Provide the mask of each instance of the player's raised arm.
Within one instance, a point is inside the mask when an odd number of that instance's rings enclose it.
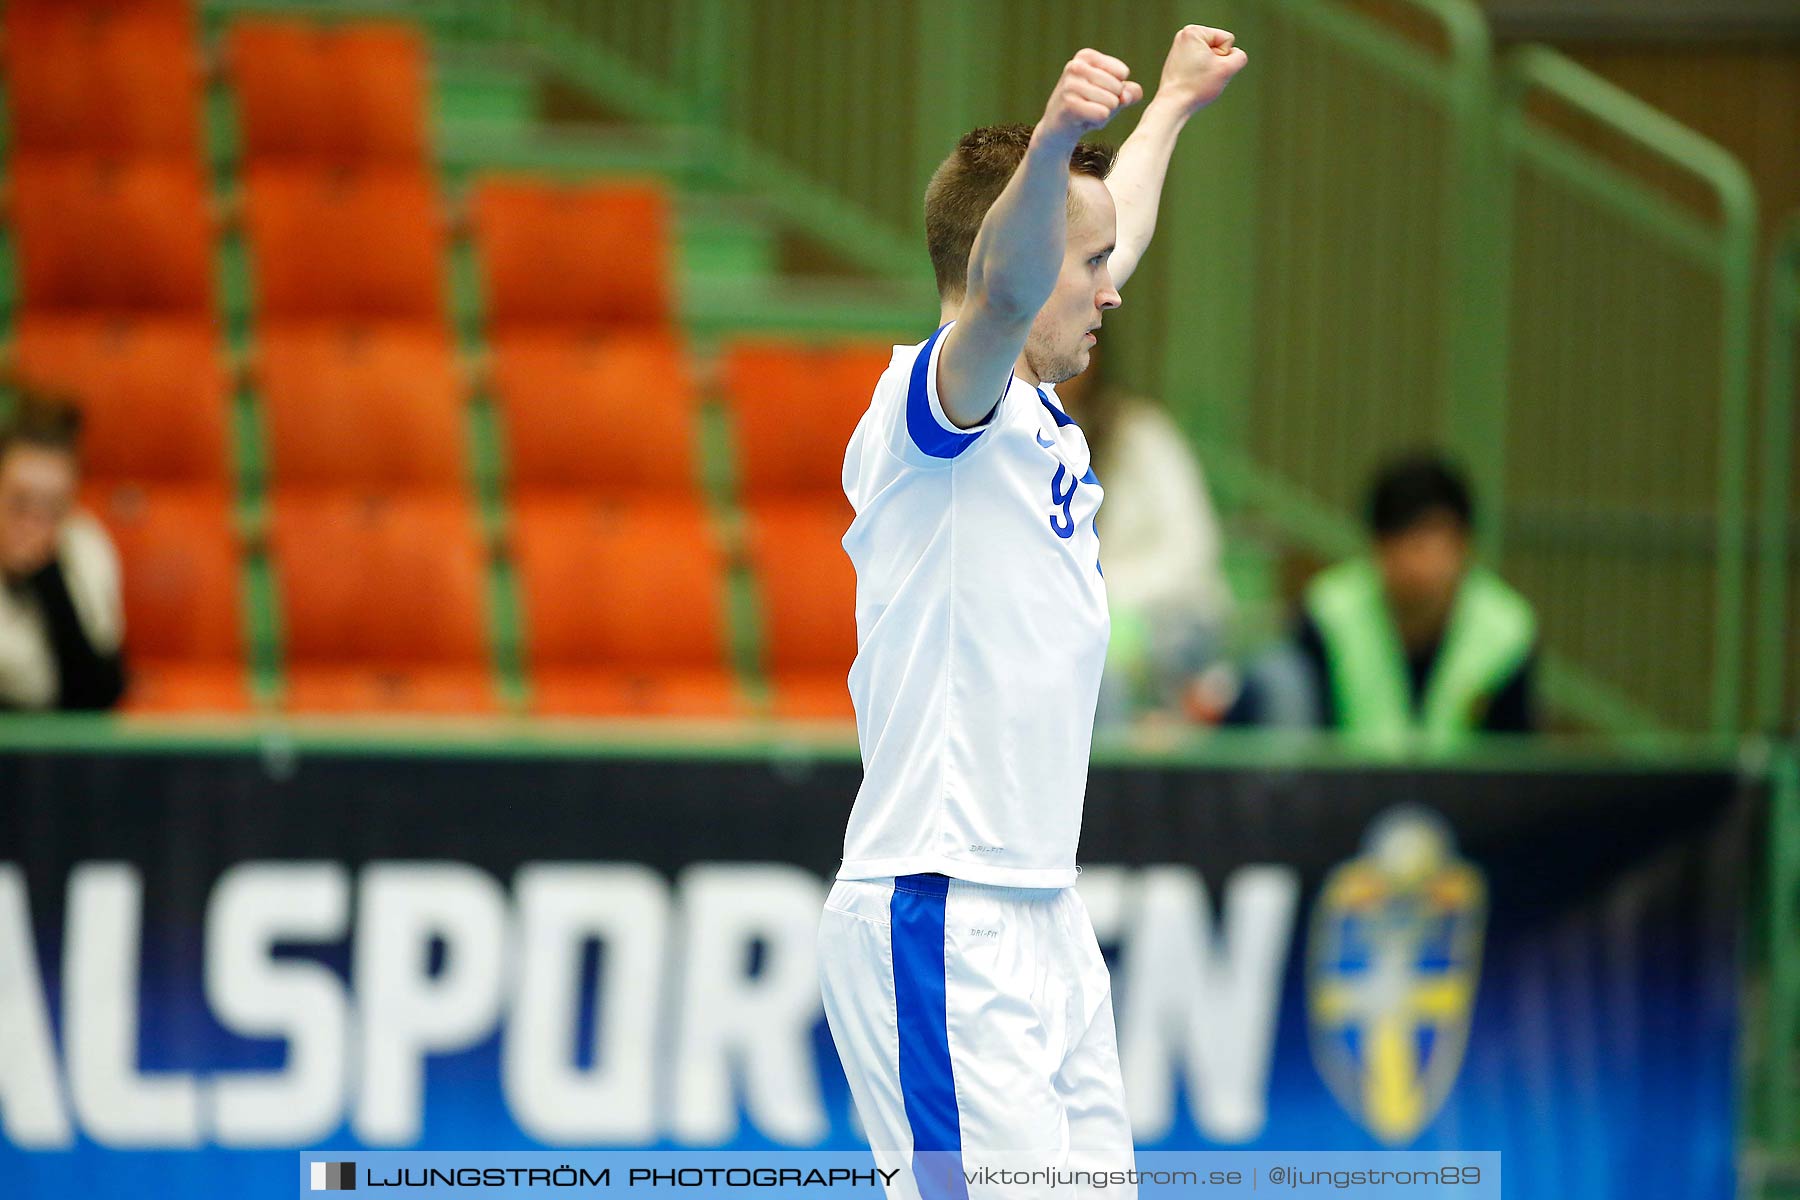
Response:
[[[1163,183],[1174,145],[1189,117],[1214,101],[1248,60],[1229,31],[1191,24],[1176,33],[1157,88],[1136,129],[1121,147],[1106,182],[1117,207],[1117,244],[1109,264],[1114,287],[1121,287],[1138,265],[1154,234]]]
[[[1065,249],[1070,157],[1082,135],[1105,126],[1118,111],[1142,98],[1142,90],[1121,60],[1086,48],[1066,64],[1035,129],[1026,156],[982,221],[970,254],[966,289],[939,359],[936,388],[946,416],[961,428],[976,425],[992,410],[1007,384],[1034,318],[1056,285]]]

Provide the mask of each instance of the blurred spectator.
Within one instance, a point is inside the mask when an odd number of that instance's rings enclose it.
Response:
[[[1257,667],[1247,699],[1254,719],[1266,724],[1317,724],[1337,728],[1369,744],[1395,746],[1416,735],[1432,746],[1447,747],[1468,733],[1535,731],[1536,617],[1530,603],[1490,571],[1472,562],[1473,505],[1467,482],[1456,468],[1436,456],[1422,455],[1394,463],[1380,473],[1370,496],[1368,518],[1374,540],[1373,555],[1338,564],[1318,574],[1307,587],[1292,645]]]
[[[1207,670],[1220,662],[1232,598],[1222,572],[1220,526],[1198,462],[1188,440],[1161,406],[1110,386],[1097,351],[1087,371],[1057,386],[1057,394],[1086,436],[1104,497],[1097,519],[1112,627],[1096,722],[1117,725],[1149,712],[1178,713],[1201,719],[1217,716],[1217,706],[1208,704]]]
[[[74,509],[78,483],[77,445],[81,414],[71,406],[24,393],[8,413],[0,413],[0,710],[103,709],[116,705],[125,687],[121,651],[123,620],[119,561],[114,547],[98,521]]]

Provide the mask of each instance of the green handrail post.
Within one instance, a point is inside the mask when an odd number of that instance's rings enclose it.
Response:
[[[1771,781],[1768,937],[1770,966],[1769,1036],[1765,1082],[1766,1126],[1773,1141],[1791,1148],[1800,1128],[1800,746],[1790,744],[1776,754],[1771,764]]]
[[[1155,315],[1164,322],[1158,363],[1163,395],[1187,435],[1204,447],[1247,448],[1255,382],[1254,356],[1256,307],[1258,165],[1264,83],[1254,64],[1267,26],[1265,7],[1253,0],[1227,0],[1207,10],[1206,21],[1231,29],[1253,63],[1220,100],[1189,123],[1169,168],[1157,241],[1150,251],[1170,278],[1182,281],[1180,310]],[[1134,74],[1152,94],[1162,64],[1160,60],[1134,65]],[[1182,4],[1170,0],[1165,21],[1171,36],[1191,18]],[[1128,322],[1138,315],[1127,286],[1123,319]],[[1174,215],[1178,205],[1188,220]]]
[[[1473,0],[1399,0],[1409,9],[1431,22],[1442,38],[1444,53],[1435,56],[1349,7],[1329,0],[1278,0],[1277,9],[1301,20],[1362,61],[1378,66],[1390,79],[1429,99],[1448,126],[1447,209],[1441,232],[1442,265],[1435,280],[1437,305],[1445,315],[1434,348],[1445,393],[1441,413],[1443,439],[1465,464],[1481,497],[1476,542],[1485,556],[1497,559],[1503,539],[1505,504],[1506,355],[1507,335],[1504,300],[1508,212],[1496,141],[1492,43],[1485,17]]]
[[[1479,498],[1476,535],[1479,549],[1489,561],[1498,562],[1504,537],[1505,485],[1507,307],[1505,298],[1509,211],[1497,143],[1493,45],[1486,18],[1473,0],[1405,0],[1409,7],[1435,20],[1448,46],[1444,92],[1450,126],[1451,210],[1444,229],[1443,304],[1447,313],[1442,376],[1450,389],[1445,411],[1445,440],[1467,469]]]
[[[1762,572],[1754,656],[1759,665],[1755,710],[1756,727],[1772,735],[1781,727],[1788,659],[1800,646],[1790,646],[1786,628],[1790,563],[1789,534],[1789,496],[1794,465],[1796,378],[1795,345],[1800,336],[1800,212],[1791,215],[1771,254],[1767,280],[1761,481],[1760,562]]]
[[[1715,579],[1711,724],[1716,733],[1729,733],[1738,727],[1741,701],[1748,547],[1747,512],[1749,400],[1757,209],[1755,189],[1745,168],[1728,151],[1549,47],[1528,44],[1508,54],[1504,70],[1505,93],[1514,112],[1522,114],[1525,97],[1534,90],[1545,92],[1698,179],[1715,196],[1721,222],[1713,244],[1713,264],[1721,284],[1719,386],[1718,504],[1714,522],[1717,539],[1718,567]]]
[[[703,136],[718,136],[724,132],[727,114],[738,90],[739,79],[732,66],[732,52],[738,19],[744,7],[729,0],[687,0],[686,7],[691,14],[690,35],[683,38],[679,47],[678,77],[692,101],[688,114],[695,131]]]
[[[920,97],[929,97],[929,101],[915,105],[913,119],[915,192],[920,196],[936,167],[970,128],[1000,119],[994,114],[981,112],[981,97],[975,94],[978,74],[974,31],[977,14],[974,7],[954,0],[920,0],[915,10],[915,68]]]

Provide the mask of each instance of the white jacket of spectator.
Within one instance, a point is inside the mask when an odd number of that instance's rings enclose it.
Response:
[[[59,536],[59,556],[72,605],[90,642],[98,652],[109,654],[120,650],[124,630],[119,557],[109,537],[98,521],[79,510],[65,521]],[[30,588],[0,585],[0,707],[41,710],[55,707],[60,683],[44,616]]]
[[[1095,467],[1105,495],[1097,520],[1101,539],[1101,559],[1111,611],[1137,614],[1152,623],[1186,621],[1214,628],[1222,627],[1231,613],[1231,596],[1221,568],[1222,536],[1219,521],[1191,446],[1169,415],[1157,406],[1137,399],[1124,399],[1113,423],[1105,456]]]

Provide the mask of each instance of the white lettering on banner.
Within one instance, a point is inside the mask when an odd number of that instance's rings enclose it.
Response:
[[[274,1071],[220,1074],[211,1086],[211,1125],[218,1143],[235,1146],[300,1145],[318,1142],[338,1127],[343,1117],[351,1008],[340,975],[321,963],[274,957],[276,943],[338,944],[349,934],[350,881],[347,869],[335,862],[291,863],[255,862],[229,868],[213,887],[206,911],[204,988],[208,1003],[224,1028],[245,1037],[282,1039],[288,1043],[285,1067]]]
[[[539,1144],[646,1145],[668,1137],[699,1147],[730,1141],[743,1120],[777,1144],[813,1145],[828,1132],[814,1036],[820,1015],[814,947],[826,882],[788,863],[695,864],[675,881],[636,863],[538,863],[521,866],[509,895],[499,879],[462,862],[374,862],[353,874],[338,862],[248,862],[224,871],[206,904],[202,987],[206,1005],[230,1034],[286,1044],[279,1069],[217,1072],[210,1077],[138,1069],[142,878],[131,864],[81,863],[70,872],[62,949],[63,1063],[59,1063],[22,869],[0,863],[0,1132],[17,1147],[66,1147],[78,1128],[105,1145],[301,1146],[329,1137],[347,1117],[365,1145],[415,1145],[426,1129],[426,1062],[500,1036],[500,1090],[521,1131]],[[1203,1134],[1225,1143],[1252,1139],[1265,1127],[1274,1036],[1300,892],[1298,873],[1281,866],[1245,867],[1227,878],[1217,907],[1191,867],[1098,867],[1085,871],[1079,888],[1101,942],[1120,951],[1114,981],[1122,1066],[1135,1130],[1147,1141],[1168,1135],[1182,1086]],[[296,944],[340,948],[350,942],[350,980],[328,965],[276,952]],[[589,946],[598,946],[599,974],[585,1014],[583,964]],[[592,1028],[591,1048],[575,1045],[583,1025]],[[159,986],[181,986],[153,969]]]
[[[199,1088],[192,1074],[172,1072],[138,1073],[138,988],[142,886],[141,874],[131,864],[98,862],[78,865],[69,876],[64,963],[63,1032],[70,1092],[83,1129],[96,1141],[114,1147],[195,1146],[201,1142]]]
[[[418,1141],[423,1119],[424,1061],[427,1054],[468,1048],[492,1033],[499,1016],[505,979],[506,896],[491,875],[466,863],[377,863],[364,868],[360,882],[360,907],[352,959],[352,977],[359,1003],[361,1076],[353,1118],[354,1133],[367,1145],[406,1145]],[[433,941],[443,942],[443,963],[435,975],[430,969]]]
[[[60,1084],[42,976],[37,959],[24,876],[17,864],[0,864],[0,1128],[9,1142],[26,1149],[64,1148],[73,1142],[73,1130]]]
[[[1299,873],[1282,866],[1248,866],[1231,874],[1224,889],[1222,931],[1215,935],[1209,896],[1197,872],[1183,866],[1147,868],[1137,874],[1115,987],[1123,1003],[1118,1015],[1121,1062],[1134,1135],[1149,1142],[1165,1137],[1172,1123],[1177,1072],[1184,1067],[1190,1104],[1202,1133],[1217,1142],[1236,1143],[1253,1139],[1266,1125],[1269,1074],[1282,986],[1300,893]]]
[[[820,1140],[829,1129],[819,1092],[811,1034],[821,1012],[815,941],[826,888],[818,876],[784,864],[704,864],[686,869],[681,876],[683,957],[679,1035],[675,1040],[674,1136],[697,1146],[725,1141],[738,1130],[732,1083],[734,1065],[742,1071],[749,1117],[759,1130],[780,1142],[801,1146]],[[749,959],[758,941],[763,949],[760,972],[750,976]]]
[[[508,1105],[524,1132],[543,1144],[637,1145],[656,1139],[655,1082],[658,1022],[670,921],[667,883],[657,872],[636,864],[530,864],[516,876],[518,973],[503,1043],[502,1079]],[[575,1066],[583,951],[593,941],[603,949],[594,1007],[592,1066],[584,1070]]]
[[[1098,941],[1103,945],[1115,945],[1121,936],[1125,901],[1130,888],[1131,872],[1125,868],[1110,866],[1084,868],[1079,877],[1077,890],[1087,910]]]

